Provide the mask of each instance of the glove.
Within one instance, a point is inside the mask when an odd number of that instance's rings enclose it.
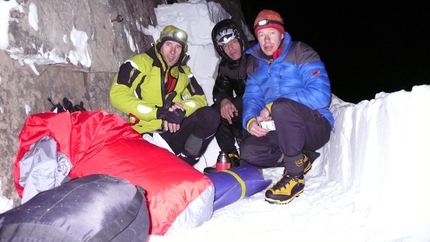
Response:
[[[170,123],[181,124],[185,116],[185,111],[180,109],[175,109],[175,110],[167,112],[164,119],[165,120]]]
[[[157,112],[157,119],[165,119],[166,116],[169,112],[168,108],[169,109],[173,104],[173,100],[176,95],[176,91],[174,91],[170,93],[166,99],[163,106],[162,107],[158,107]]]

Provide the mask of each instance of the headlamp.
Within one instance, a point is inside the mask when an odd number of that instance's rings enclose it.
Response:
[[[180,42],[185,45],[187,41],[187,33],[182,30],[173,26],[167,26],[161,31],[160,36],[160,38],[169,37]]]
[[[283,26],[283,23],[279,21],[272,20],[262,19],[264,20],[260,20],[254,27],[254,29],[258,27],[265,26],[271,24],[277,24]]]
[[[181,31],[177,30],[179,31],[176,31],[172,34],[176,36],[176,38],[184,41],[185,34]]]
[[[162,38],[165,37],[169,37],[178,41],[185,43],[187,40],[187,36],[184,32],[179,30],[176,30],[172,32],[161,33],[160,37]]]

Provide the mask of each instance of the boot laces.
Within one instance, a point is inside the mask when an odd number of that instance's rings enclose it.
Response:
[[[272,187],[273,190],[277,190],[281,189],[285,187],[293,180],[298,181],[298,177],[296,176],[290,176],[286,174]]]

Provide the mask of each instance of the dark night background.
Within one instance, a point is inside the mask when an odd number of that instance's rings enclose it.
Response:
[[[285,30],[291,34],[293,40],[299,40],[308,44],[316,50],[325,64],[329,74],[333,94],[346,101],[357,103],[365,99],[370,100],[379,92],[395,92],[403,89],[409,91],[415,85],[430,84],[430,0],[420,1],[398,1],[386,2],[374,0],[374,2],[358,1],[350,2],[326,1],[250,0],[241,0],[242,9],[247,23],[251,28],[258,12],[264,9],[271,9],[280,13],[284,21]]]

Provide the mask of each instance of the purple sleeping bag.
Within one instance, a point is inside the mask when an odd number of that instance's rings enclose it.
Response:
[[[105,175],[90,175],[69,181],[57,187],[40,193],[25,203],[10,210],[0,215],[0,241],[23,242],[50,241],[55,242],[104,241],[146,241],[149,229],[149,216],[143,189],[139,186],[135,186],[123,179]]]

